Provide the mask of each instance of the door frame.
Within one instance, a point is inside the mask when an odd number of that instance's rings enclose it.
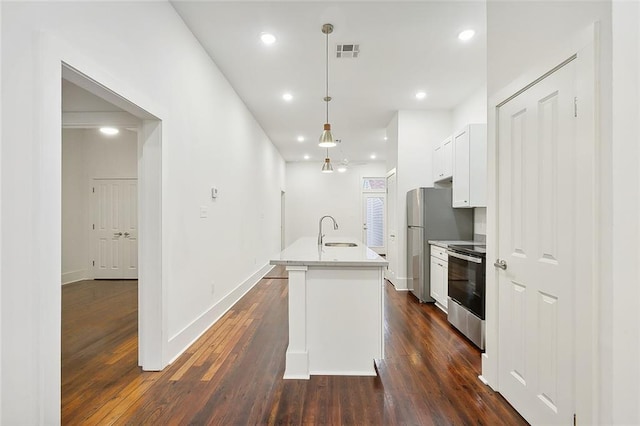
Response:
[[[361,192],[361,221],[363,225],[367,224],[366,217],[366,209],[365,200],[368,198],[382,198],[384,203],[383,212],[383,245],[374,247],[368,246],[367,242],[366,233],[366,229],[362,228],[362,241],[372,250],[379,254],[386,254],[387,248],[387,231],[386,227],[387,223],[386,217],[387,213],[387,202],[386,189],[385,192]]]
[[[286,221],[286,192],[283,190],[281,190],[280,205],[280,234],[281,250],[284,250],[286,245],[285,233]]]
[[[393,274],[397,273],[398,262],[399,252],[398,254],[397,235],[398,232],[397,227],[397,208],[398,202],[397,197],[397,169],[393,168],[387,172],[385,176],[386,188],[386,201],[385,224],[385,228],[387,235],[385,240],[386,246],[386,258],[390,265],[385,270],[385,278],[391,282],[395,287],[397,283],[397,277]],[[389,179],[393,176],[396,180],[393,188],[394,200],[389,195]],[[394,250],[392,250],[391,243],[391,229],[395,232],[394,237]],[[390,208],[394,208],[394,215],[389,214]],[[392,229],[390,226],[391,218],[394,222]],[[395,267],[396,271],[389,267],[390,266]],[[403,290],[407,291],[406,286]],[[391,264],[393,260],[394,264],[392,266]]]
[[[146,370],[160,370],[166,366],[166,340],[167,318],[165,305],[166,291],[162,245],[162,123],[160,117],[167,116],[166,111],[144,94],[139,92],[137,86],[114,77],[111,65],[98,55],[78,52],[73,46],[47,32],[41,32],[33,36],[37,54],[34,87],[36,110],[33,123],[35,135],[34,160],[38,165],[38,173],[34,178],[34,209],[51,214],[37,215],[32,240],[34,263],[43,266],[33,273],[39,287],[38,317],[33,319],[38,325],[37,343],[40,350],[36,355],[39,368],[39,385],[34,398],[40,405],[40,420],[44,423],[59,423],[60,415],[61,389],[60,354],[61,350],[61,219],[61,157],[62,139],[61,82],[63,78],[116,105],[142,120],[138,140],[139,272],[139,364]]]
[[[367,245],[366,231],[364,227],[366,224],[366,209],[365,202],[366,198],[370,197],[383,198],[383,245],[378,247],[368,247],[379,254],[384,254],[388,251],[387,236],[387,184],[388,176],[371,176],[367,175],[360,177],[360,213],[361,223],[363,223],[362,234],[362,242]],[[363,185],[364,179],[384,179],[385,183],[385,187],[384,190],[365,190]]]
[[[574,321],[581,326],[575,328],[574,352],[575,356],[574,377],[575,412],[580,423],[592,424],[597,422],[599,393],[598,386],[598,332],[599,314],[596,296],[600,290],[598,282],[599,268],[596,260],[599,238],[597,205],[600,198],[600,178],[597,160],[602,149],[598,134],[599,113],[598,106],[598,81],[600,28],[598,23],[594,23],[573,38],[562,52],[552,57],[493,95],[489,98],[488,119],[488,172],[487,225],[487,251],[488,267],[486,273],[486,350],[482,357],[482,374],[479,378],[499,393],[500,387],[498,372],[499,366],[498,347],[500,340],[498,329],[498,277],[494,267],[490,266],[498,256],[499,227],[497,213],[498,202],[497,137],[499,106],[520,93],[570,57],[576,54],[576,89],[579,113],[576,122],[576,138],[582,142],[576,146],[581,150],[575,153],[581,160],[577,168],[576,180],[580,185],[576,194],[576,211],[581,212],[576,218],[576,228],[585,230],[576,236],[575,246],[581,262],[576,262],[575,283],[580,282],[580,291],[576,291]],[[581,269],[577,265],[591,265]]]

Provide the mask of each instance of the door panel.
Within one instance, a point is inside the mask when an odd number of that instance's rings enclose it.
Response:
[[[119,184],[109,181],[97,181],[94,186],[94,190],[96,195],[97,204],[95,209],[97,217],[95,228],[95,236],[97,240],[97,261],[94,267],[94,276],[97,278],[120,278],[122,274],[121,267],[120,236],[120,205],[121,197]]]
[[[95,245],[94,258],[94,279],[136,279],[138,263],[137,242],[137,181],[133,179],[94,179],[94,210],[95,214],[94,233]]]
[[[499,226],[498,255],[507,262],[507,269],[498,273],[499,308],[499,388],[506,399],[532,424],[571,424],[574,411],[574,316],[573,296],[575,263],[573,254],[575,237],[574,220],[575,169],[574,66],[571,62],[499,108],[498,118],[498,212]]]
[[[122,227],[124,230],[121,242],[122,246],[123,278],[128,279],[137,279],[138,259],[137,228],[137,181],[133,180],[128,180],[122,183],[124,197],[124,201],[121,205],[121,210],[125,219]]]

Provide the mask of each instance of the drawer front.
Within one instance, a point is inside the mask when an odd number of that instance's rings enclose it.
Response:
[[[432,245],[431,246],[431,256],[433,256],[437,258],[446,262],[448,261],[448,257],[446,249],[438,246]]]

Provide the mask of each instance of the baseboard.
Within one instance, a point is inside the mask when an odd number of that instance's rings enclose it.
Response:
[[[82,270],[79,270],[67,272],[61,275],[61,279],[62,285],[68,284],[84,280],[89,279],[89,271],[86,269]]]
[[[393,285],[396,291],[409,291],[407,278],[399,278],[395,277],[395,278],[389,280]]]
[[[181,354],[199,338],[265,276],[274,266],[266,264],[244,281],[212,307],[178,333],[169,339],[167,346],[167,359],[170,359],[169,364],[173,363]]]

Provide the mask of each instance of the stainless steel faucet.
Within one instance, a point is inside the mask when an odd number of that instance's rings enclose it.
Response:
[[[329,215],[324,215],[326,216],[321,217],[319,221],[319,225],[318,244],[320,247],[321,245],[322,247],[324,234],[322,232],[322,225],[323,219],[328,218],[330,218],[333,222],[334,231],[338,229],[338,225],[336,221],[333,217]]]

